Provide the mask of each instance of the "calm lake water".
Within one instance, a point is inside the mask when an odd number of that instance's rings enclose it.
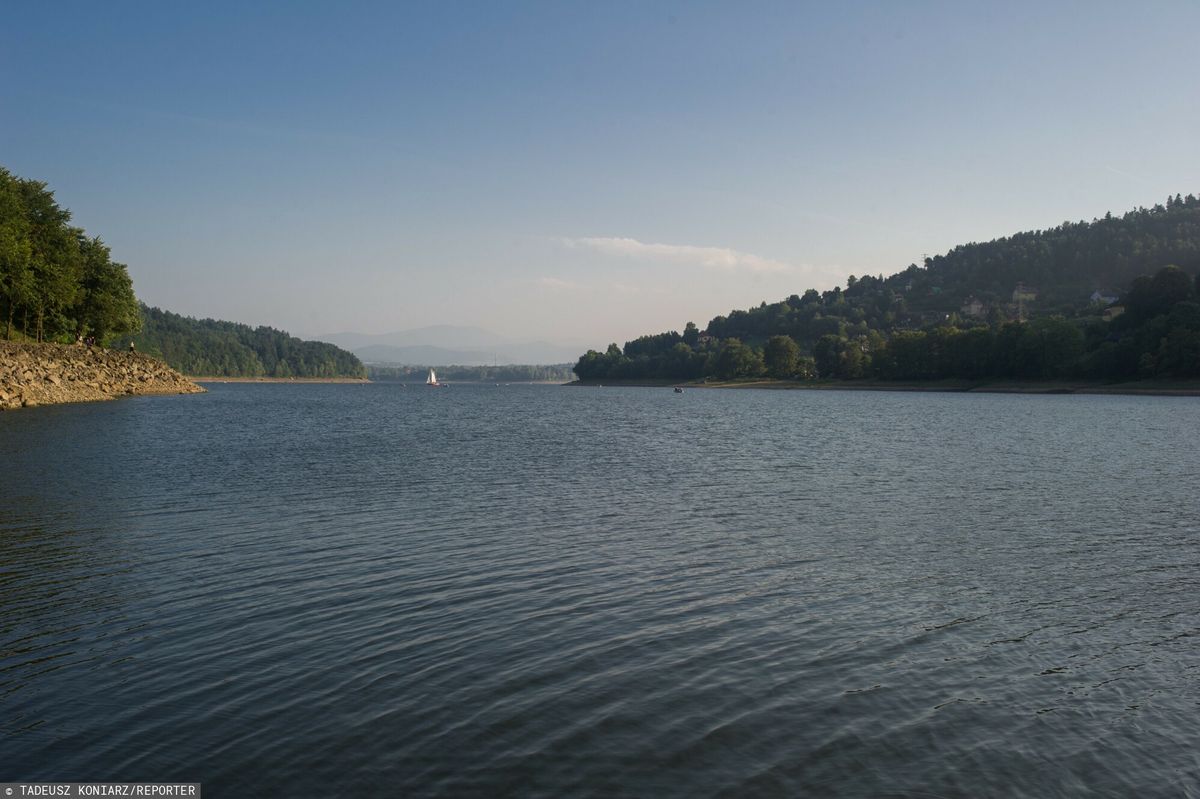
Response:
[[[228,385],[201,396],[146,398],[0,414],[0,780],[202,781],[207,796],[501,796],[1200,797],[1200,399],[1181,398],[739,391],[456,385],[442,391],[394,385]]]

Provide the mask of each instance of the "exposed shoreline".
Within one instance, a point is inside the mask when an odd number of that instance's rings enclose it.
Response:
[[[76,345],[23,343],[0,341],[0,411],[47,405],[110,400],[127,396],[201,393],[205,390],[157,359],[143,354]]]
[[[793,381],[771,380],[687,382],[663,380],[618,380],[584,381],[577,380],[564,385],[581,387],[628,386],[665,388],[675,386],[700,389],[824,390],[903,392],[974,393],[999,393],[1061,395],[1067,394],[1173,396],[1200,397],[1200,381],[1159,381],[1147,380],[1122,383],[1055,382],[981,382],[959,381],[903,382],[892,383],[876,381]]]
[[[157,359],[142,354],[73,345],[23,343],[0,341],[0,411],[40,405],[110,400],[126,396],[197,393],[206,391],[200,383],[341,384],[368,384],[371,379],[350,377],[304,378],[184,376]],[[675,386],[699,389],[827,390],[914,392],[1124,395],[1200,397],[1200,380],[1174,381],[1146,380],[1117,383],[1051,381],[1043,382],[942,380],[925,382],[752,380],[687,382],[643,379],[629,380],[574,381],[561,385],[583,387],[626,386],[665,388]]]

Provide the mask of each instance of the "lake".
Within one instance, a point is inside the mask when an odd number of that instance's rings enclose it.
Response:
[[[472,385],[453,386],[211,384],[208,395],[145,398],[0,413],[0,780],[202,781],[207,796],[728,796],[913,797],[1200,796],[1200,400],[1190,398],[695,390]]]

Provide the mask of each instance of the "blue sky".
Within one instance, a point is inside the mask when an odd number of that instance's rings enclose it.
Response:
[[[277,326],[305,336],[348,330],[376,333],[434,324],[479,325],[509,336],[600,347],[815,287],[826,290],[852,274],[888,274],[954,245],[1161,202],[1168,194],[1200,192],[1200,85],[1194,63],[1200,3],[425,3],[130,3],[18,4],[6,8],[0,73],[0,166],[49,183],[80,225],[105,239],[130,270],[143,301],[183,313]]]

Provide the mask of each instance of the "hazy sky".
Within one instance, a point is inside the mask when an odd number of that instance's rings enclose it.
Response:
[[[796,293],[843,283],[848,274],[888,274],[954,245],[1162,202],[1168,194],[1200,192],[1200,2],[693,3],[639,2],[127,3],[7,3],[0,47],[0,166],[48,182],[79,225],[107,240],[144,301],[182,313],[277,326],[305,336],[347,330],[375,333],[434,324],[480,325],[506,335],[599,347]]]

